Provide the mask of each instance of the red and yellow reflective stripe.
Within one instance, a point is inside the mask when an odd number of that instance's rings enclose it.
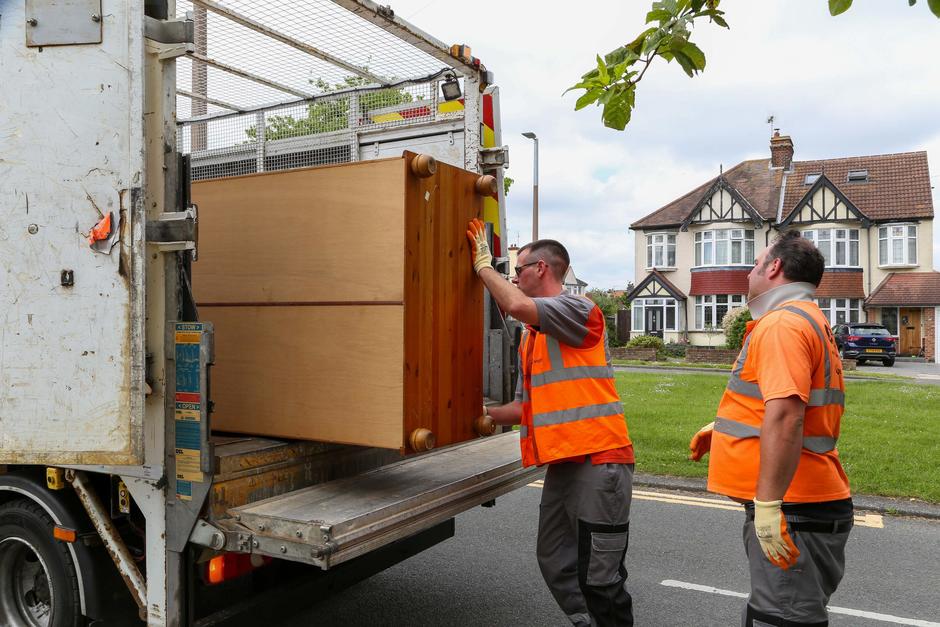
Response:
[[[483,200],[483,221],[492,223],[494,230],[493,251],[496,256],[502,255],[500,210],[498,196],[498,192],[496,196],[485,196]],[[496,146],[496,142],[493,95],[485,92],[482,97],[483,112],[481,134],[481,143],[484,148],[491,148]]]

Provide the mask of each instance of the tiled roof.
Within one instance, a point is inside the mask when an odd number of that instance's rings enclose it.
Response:
[[[787,216],[811,187],[803,184],[807,174],[823,173],[868,218],[875,221],[934,217],[926,152],[917,152],[793,162],[793,172],[788,173],[784,196],[783,217]],[[769,170],[770,159],[743,161],[723,174],[725,178],[766,220],[776,221],[782,175],[782,170]],[[660,227],[678,227],[693,210],[718,177],[715,177],[631,225],[632,229],[646,229]],[[867,182],[846,182],[849,170],[868,170]]]
[[[863,272],[859,271],[857,272],[824,272],[822,280],[815,293],[816,297],[827,298],[864,298],[863,279]]]
[[[769,166],[770,159],[760,159],[743,162],[723,173],[724,178],[744,197],[765,220],[772,220],[776,218],[778,195],[781,179],[780,170],[770,171]],[[630,228],[639,229],[651,227],[679,226],[719,177],[715,177],[649,215],[632,224]]]
[[[690,295],[735,294],[748,294],[748,275],[751,269],[740,269],[738,270],[716,270],[692,271]]]
[[[875,289],[866,302],[866,306],[940,306],[940,272],[934,271],[930,272],[918,272],[892,273]]]
[[[868,218],[875,221],[926,217],[933,217],[933,210],[926,152],[905,153],[794,162],[794,172],[788,175],[784,199],[784,216],[789,214],[810,188],[804,181],[807,174],[823,174]],[[848,171],[867,170],[869,179],[865,182],[847,182]]]

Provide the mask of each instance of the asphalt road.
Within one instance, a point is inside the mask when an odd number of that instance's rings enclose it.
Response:
[[[568,623],[543,584],[533,555],[540,488],[532,485],[500,498],[495,508],[477,508],[458,517],[456,536],[398,565],[301,612],[282,624],[288,627],[315,625],[346,625],[436,627],[441,625],[562,627]],[[743,594],[749,589],[740,536],[743,514],[728,501],[707,495],[635,488],[628,562],[637,626],[666,627],[685,625],[725,627],[739,625]],[[912,625],[940,627],[940,520],[893,518],[871,514],[854,527],[847,549],[847,575],[831,601],[833,627]]]

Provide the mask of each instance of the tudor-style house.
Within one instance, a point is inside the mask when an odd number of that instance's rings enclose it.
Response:
[[[630,294],[633,334],[656,334],[668,341],[687,341],[696,345],[721,345],[724,341],[720,328],[725,312],[746,303],[747,277],[756,256],[782,230],[798,229],[821,250],[827,267],[815,298],[833,325],[856,322],[881,322],[897,337],[900,355],[922,355],[935,362],[940,349],[937,321],[940,316],[940,274],[932,268],[933,210],[926,152],[919,152],[795,162],[792,138],[775,133],[770,142],[771,158],[744,161],[631,225],[635,235],[636,286]]]

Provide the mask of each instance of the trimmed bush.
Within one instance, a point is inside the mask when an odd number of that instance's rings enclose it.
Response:
[[[663,355],[665,350],[665,345],[662,339],[658,337],[647,335],[633,337],[627,344],[627,348],[652,348],[656,350],[657,356]]]
[[[688,344],[676,343],[665,344],[664,351],[665,357],[685,358],[688,347]]]
[[[747,322],[752,320],[750,312],[746,307],[739,307],[729,310],[722,320],[722,329],[724,330],[726,341],[726,347],[730,349],[740,349],[742,346]]]

